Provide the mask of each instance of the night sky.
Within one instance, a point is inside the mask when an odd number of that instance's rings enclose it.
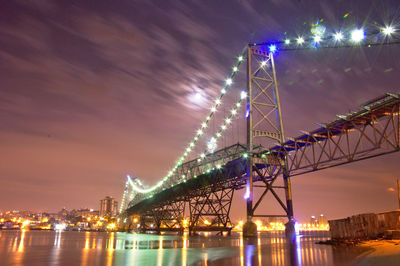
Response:
[[[238,55],[246,43],[279,39],[286,32],[289,37],[310,33],[310,25],[320,20],[330,30],[364,26],[373,28],[386,23],[397,25],[400,33],[400,2],[395,0],[326,1],[302,0],[236,1],[97,1],[0,1],[0,211],[15,209],[53,212],[65,207],[69,209],[85,207],[98,209],[100,199],[107,195],[115,197],[120,201],[127,173],[140,177],[147,184],[153,184],[170,169],[205,117]],[[363,102],[388,92],[399,92],[400,45],[372,48],[350,48],[281,52],[275,57],[286,135],[294,137],[300,134],[299,130],[310,130],[317,127],[314,123],[333,121],[336,116],[358,108]],[[396,178],[400,178],[399,167],[400,154],[397,153],[293,178],[294,213],[300,220],[323,213],[330,218],[339,218],[358,213],[392,210],[398,208],[394,190]],[[232,218],[245,217],[244,203],[241,199],[244,192],[240,191],[235,201]],[[202,94],[202,100],[193,102],[193,95]]]

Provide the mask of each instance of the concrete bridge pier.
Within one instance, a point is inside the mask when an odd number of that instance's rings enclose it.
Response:
[[[285,224],[285,234],[286,238],[292,242],[296,240],[296,234],[295,221],[292,219],[288,221],[289,222]]]
[[[243,232],[243,237],[256,237],[257,235],[257,225],[253,222],[250,220],[249,220],[243,225],[242,234]]]

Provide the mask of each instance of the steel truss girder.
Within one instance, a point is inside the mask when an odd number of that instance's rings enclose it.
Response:
[[[140,214],[140,229],[142,232],[149,231],[158,231],[156,232],[165,231],[183,231],[183,224],[182,222],[184,218],[185,208],[185,201],[170,201],[163,204],[156,205],[151,208]]]
[[[223,187],[222,189],[214,190],[211,188],[204,188],[197,196],[190,198],[188,202],[190,214],[189,227],[189,232],[192,234],[197,231],[210,231],[212,230],[231,231],[232,225],[229,215],[231,207],[234,191],[234,187]],[[207,225],[204,221],[208,221]]]
[[[184,183],[192,179],[204,174],[209,173],[214,170],[221,166],[225,165],[230,162],[242,157],[242,156],[246,151],[246,147],[239,143],[237,143],[214,152],[206,155],[204,158],[198,158],[183,164],[179,167],[163,186],[155,191],[154,194],[161,192],[178,185],[182,183],[182,177],[184,177]],[[132,207],[139,202],[148,198],[148,195],[140,193],[136,193],[130,197],[128,208]],[[261,146],[257,148],[260,150]]]
[[[380,109],[368,110],[362,116],[347,120],[341,123],[336,123],[328,125],[317,133],[308,133],[302,136],[301,139],[293,139],[290,144],[286,143],[281,148],[288,156],[288,175],[293,176],[324,169],[389,153],[399,151],[400,147],[399,142],[400,129],[399,108],[398,102]]]

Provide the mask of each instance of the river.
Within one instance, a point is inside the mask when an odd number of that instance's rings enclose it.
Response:
[[[325,231],[309,235],[299,235],[293,243],[286,240],[281,233],[263,232],[255,239],[247,240],[242,238],[240,233],[233,232],[231,236],[215,236],[215,233],[203,233],[198,236],[156,235],[150,235],[112,232],[108,232],[36,231],[0,230],[0,265],[57,265],[61,266],[80,265],[137,265],[141,266],[162,265],[247,265],[352,265],[356,263],[355,258],[363,251],[357,248],[335,247],[315,243],[328,238]]]

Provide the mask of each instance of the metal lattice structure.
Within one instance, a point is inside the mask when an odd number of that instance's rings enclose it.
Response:
[[[274,54],[263,45],[248,45],[247,50],[247,76],[248,80],[246,120],[247,124],[247,145],[237,143],[179,165],[168,180],[150,194],[136,192],[131,194],[127,185],[122,204],[127,208],[122,214],[123,222],[132,224],[129,228],[139,227],[141,231],[176,231],[183,232],[184,226],[188,227],[190,234],[199,231],[231,231],[232,225],[229,215],[235,190],[246,189],[247,211],[248,222],[254,217],[286,217],[290,221],[294,220],[290,177],[328,168],[393,152],[399,151],[400,122],[399,113],[400,94],[386,94],[367,103],[355,112],[338,117],[335,121],[322,125],[317,129],[294,138],[285,138],[274,61]],[[281,208],[283,213],[276,214],[260,208],[267,195],[271,195],[274,200]],[[255,196],[254,188],[262,191],[257,199]],[[140,217],[139,223],[135,224],[132,217]],[[276,185],[280,178],[284,185]],[[189,214],[189,221],[184,222]]]
[[[279,97],[273,53],[262,47],[253,46],[249,46],[247,64],[248,80],[247,129],[247,146],[249,155],[248,164],[249,172],[248,170],[247,193],[247,220],[251,221],[253,217],[272,217],[281,216],[288,217],[289,221],[293,219],[293,212],[290,180],[287,170],[286,152],[279,154],[279,157],[274,157],[274,163],[255,159],[253,155],[253,150],[255,142],[265,147],[273,142],[283,143],[285,138]],[[255,214],[256,210],[265,196],[268,192],[272,193],[274,197],[285,212],[285,215],[267,214]],[[286,200],[282,200],[275,191],[273,185],[277,178],[281,173],[284,180],[284,186],[280,187],[285,191]],[[254,193],[254,180],[260,180],[265,184],[257,186],[265,189],[253,207]]]

